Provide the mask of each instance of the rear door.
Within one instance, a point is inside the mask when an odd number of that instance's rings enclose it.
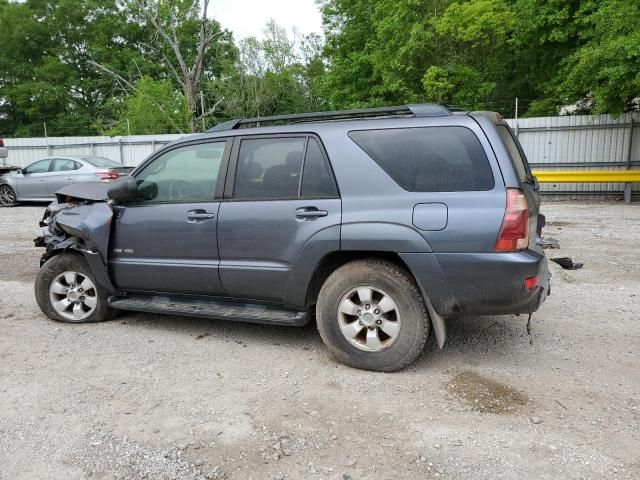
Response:
[[[137,200],[115,208],[109,263],[115,284],[123,290],[154,292],[193,294],[220,296],[224,294],[218,274],[219,261],[216,224],[228,158],[232,142],[223,139],[176,146],[160,153],[135,174],[139,191]]]
[[[47,178],[47,190],[50,195],[54,195],[56,191],[60,190],[63,187],[72,183],[76,180],[77,171],[82,165],[78,162],[72,159],[56,158],[52,160],[52,164],[50,170],[50,174]]]
[[[284,303],[287,287],[298,259],[308,243],[318,247],[313,255],[323,256],[321,251],[338,251],[341,214],[341,201],[329,164],[319,139],[310,134],[277,136],[247,136],[236,140],[225,191],[225,199],[221,205],[218,223],[218,239],[221,259],[220,276],[225,292],[236,298]],[[315,242],[314,236],[322,232],[322,242]]]

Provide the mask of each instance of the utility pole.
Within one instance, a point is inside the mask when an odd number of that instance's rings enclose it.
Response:
[[[515,100],[515,132],[517,138],[518,136],[518,132],[519,128],[518,123],[518,97],[516,97]]]
[[[202,131],[204,132],[206,127],[205,126],[205,111],[204,96],[202,90],[200,93],[201,104],[202,118]]]
[[[50,156],[51,154],[51,147],[48,141],[48,137],[47,133],[46,122],[43,122],[44,130],[44,134],[47,147],[47,156]]]

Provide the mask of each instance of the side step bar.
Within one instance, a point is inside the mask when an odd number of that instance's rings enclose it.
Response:
[[[108,297],[108,303],[112,308],[124,310],[184,316],[198,317],[254,323],[295,326],[303,326],[311,320],[308,312],[283,309],[275,306],[203,299],[197,299],[170,297],[155,295],[130,295],[126,297]]]

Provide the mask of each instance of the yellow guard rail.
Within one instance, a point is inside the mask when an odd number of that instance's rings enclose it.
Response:
[[[630,203],[632,194],[631,187],[633,182],[640,182],[640,170],[579,170],[575,171],[547,170],[534,170],[533,172],[539,183],[624,183],[624,199],[625,203]]]
[[[627,183],[640,182],[640,170],[593,170],[571,171],[534,170],[533,173],[540,183]]]

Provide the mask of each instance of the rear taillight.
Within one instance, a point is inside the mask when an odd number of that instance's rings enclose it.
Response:
[[[103,171],[101,172],[95,172],[95,175],[101,180],[115,180],[119,178],[120,174],[116,172],[112,171]]]
[[[2,138],[0,138],[0,147],[4,147],[4,142]]]
[[[511,252],[526,249],[529,241],[528,208],[526,197],[520,189],[508,188],[506,209],[500,232],[497,239],[494,250],[500,252]]]
[[[534,276],[525,278],[524,283],[525,287],[528,289],[532,289],[536,288],[539,284],[540,279],[538,275]]]

